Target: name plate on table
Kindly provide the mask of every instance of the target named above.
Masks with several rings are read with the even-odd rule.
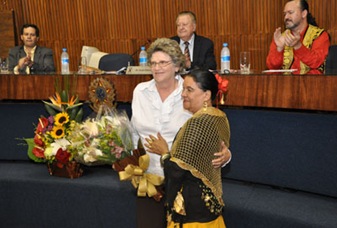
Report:
[[[150,67],[146,66],[128,66],[126,71],[126,75],[151,75],[152,73]]]

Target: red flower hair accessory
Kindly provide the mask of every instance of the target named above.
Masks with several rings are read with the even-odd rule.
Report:
[[[217,98],[216,102],[218,107],[218,102],[223,105],[225,102],[225,96],[227,93],[228,89],[228,85],[229,81],[227,79],[223,79],[219,74],[215,74],[215,76],[218,82],[218,89]]]

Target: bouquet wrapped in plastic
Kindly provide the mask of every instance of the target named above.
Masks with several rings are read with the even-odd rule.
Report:
[[[117,161],[125,158],[131,155],[133,148],[132,137],[131,133],[132,129],[131,124],[127,115],[125,112],[119,112],[115,109],[107,109],[103,111],[101,109],[95,118],[89,118],[81,123],[76,123],[73,129],[73,131],[70,137],[70,150],[75,151],[75,160],[86,165],[102,165],[106,164],[111,165]]]

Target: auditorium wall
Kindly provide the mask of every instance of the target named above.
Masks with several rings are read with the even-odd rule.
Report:
[[[275,28],[283,25],[283,6],[287,0],[143,0],[18,0],[1,0],[0,11],[14,10],[14,43],[20,44],[19,29],[25,23],[36,23],[40,29],[40,45],[46,46],[53,49],[56,66],[60,70],[60,55],[63,47],[67,47],[70,55],[71,70],[77,70],[81,51],[83,45],[94,46],[103,52],[114,53],[136,53],[134,59],[138,62],[138,55],[137,51],[143,43],[148,47],[149,43],[160,37],[170,37],[176,34],[175,21],[177,13],[184,10],[192,10],[197,16],[197,34],[211,38],[214,42],[218,65],[220,52],[223,42],[228,42],[231,52],[231,62],[232,68],[239,69],[239,53],[244,50],[252,52],[252,68],[258,72],[265,69],[265,60]],[[316,19],[319,25],[327,30],[331,36],[331,44],[337,44],[337,18],[336,14],[337,0],[309,0],[310,10]],[[0,57],[6,57],[7,53],[2,51]]]

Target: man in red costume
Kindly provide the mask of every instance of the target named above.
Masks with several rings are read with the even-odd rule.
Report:
[[[324,63],[327,56],[330,43],[330,39],[328,33],[322,29],[318,27],[316,22],[309,11],[309,6],[306,0],[289,0],[284,7],[284,21],[286,30],[282,33],[280,27],[275,30],[274,35],[267,58],[266,62],[268,69],[297,69],[296,73],[304,74],[311,70],[316,69],[320,71],[324,71]]]

